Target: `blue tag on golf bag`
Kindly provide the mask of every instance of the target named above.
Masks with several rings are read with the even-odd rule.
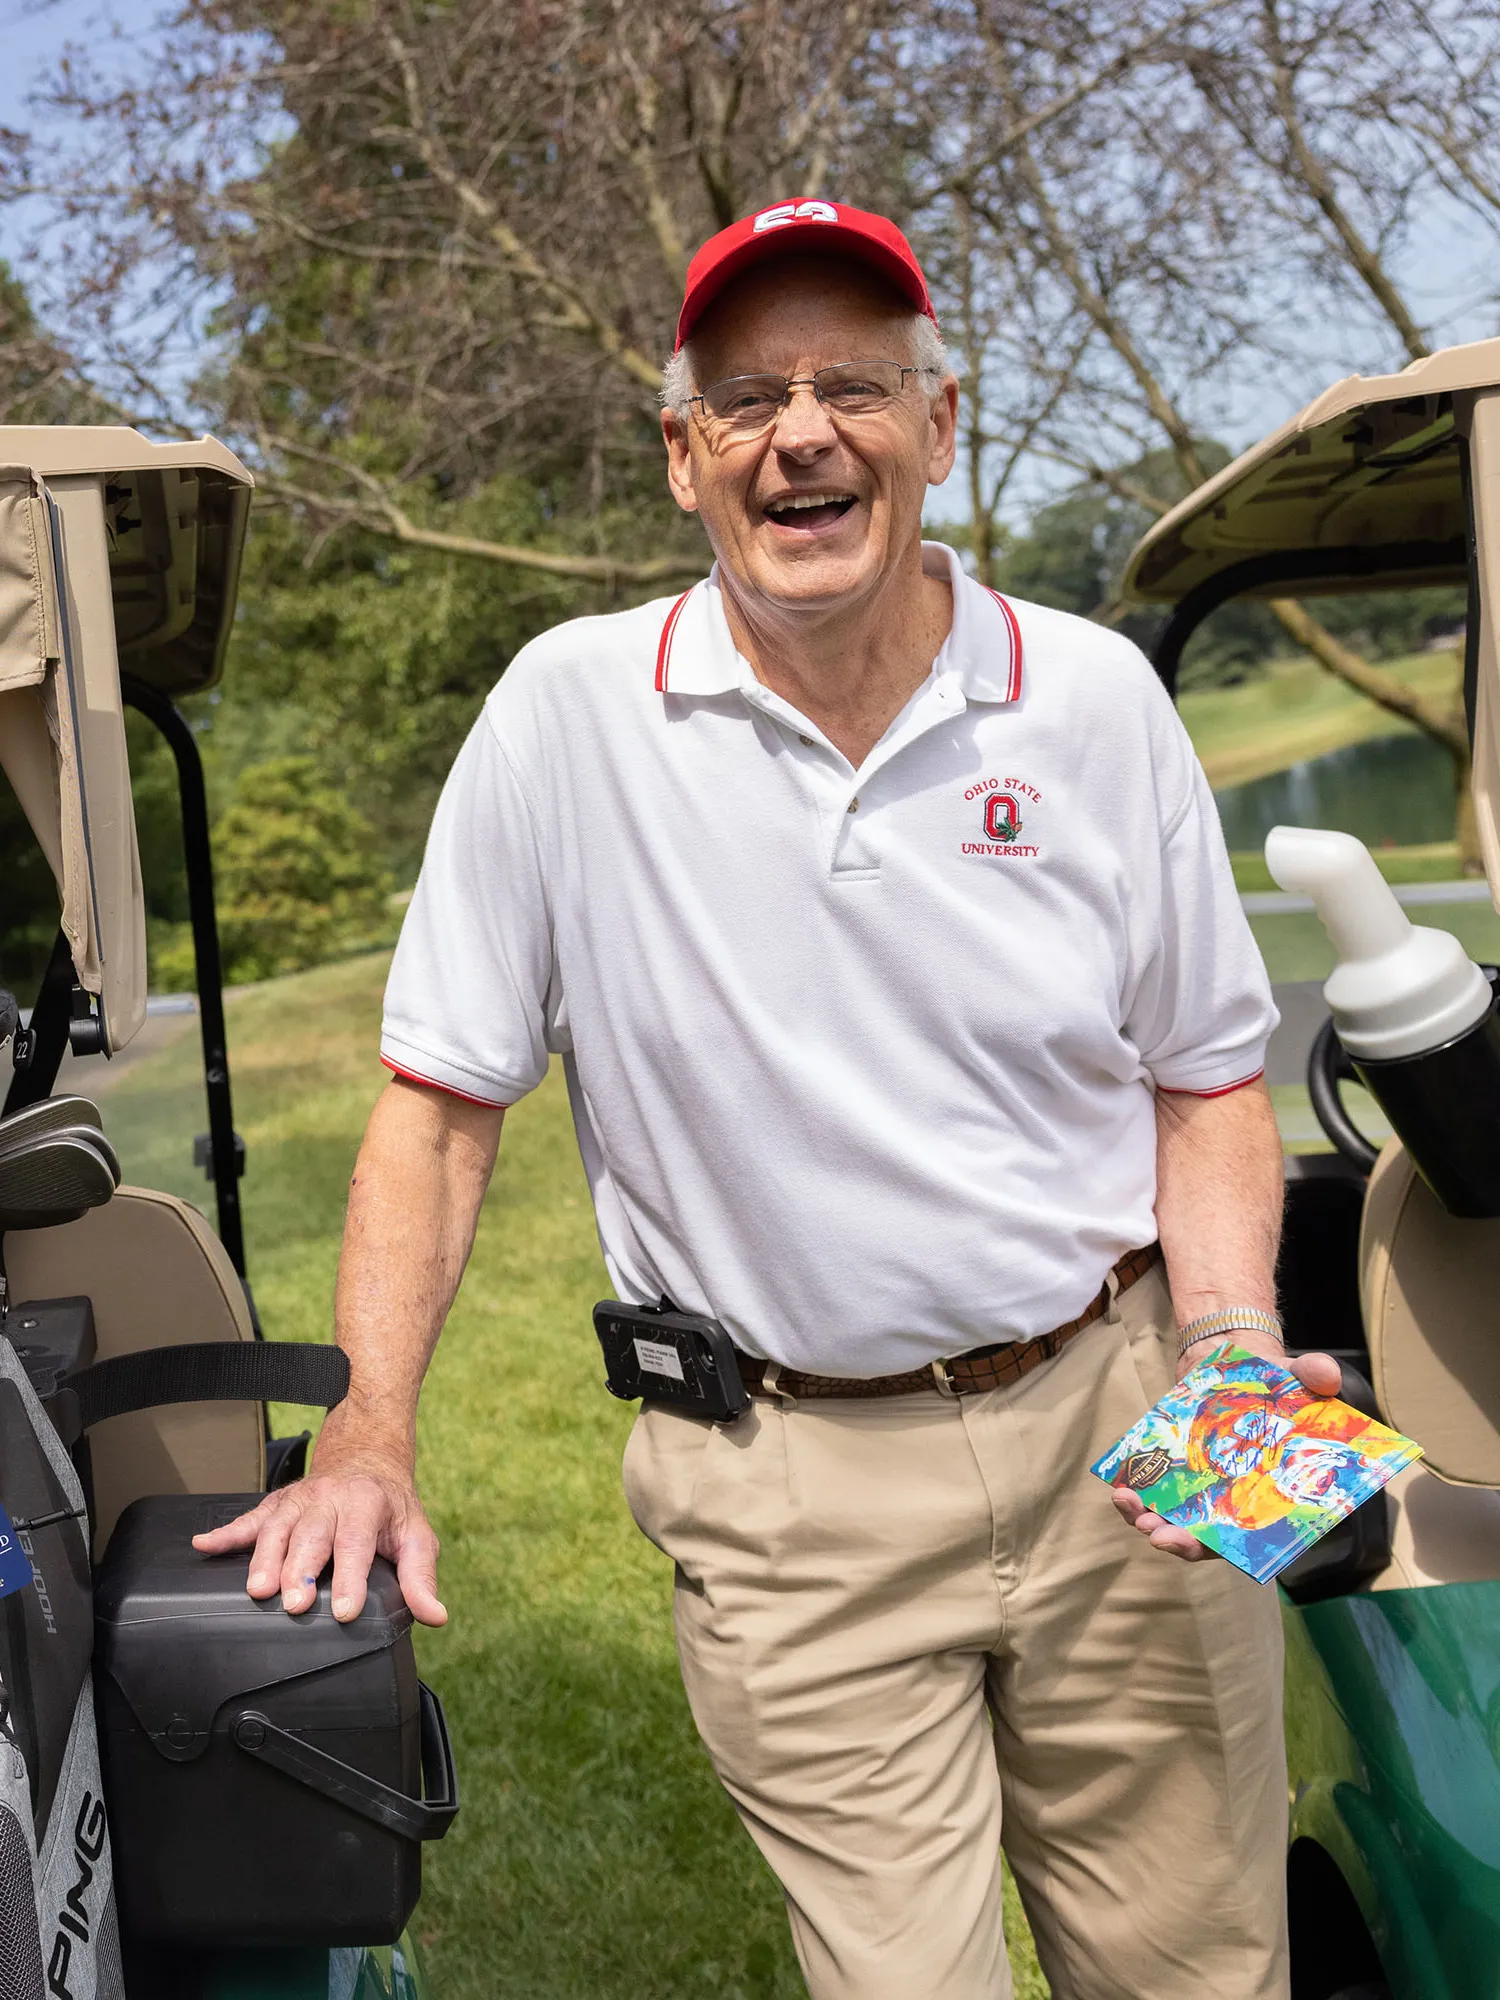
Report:
[[[33,1583],[32,1566],[4,1509],[0,1506],[0,1599]]]

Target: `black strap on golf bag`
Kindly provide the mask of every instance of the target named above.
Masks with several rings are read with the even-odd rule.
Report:
[[[143,1350],[103,1360],[67,1378],[43,1406],[65,1445],[71,1446],[89,1428],[112,1417],[177,1403],[212,1401],[272,1401],[332,1408],[346,1397],[350,1378],[348,1357],[337,1347],[258,1341],[179,1344]]]

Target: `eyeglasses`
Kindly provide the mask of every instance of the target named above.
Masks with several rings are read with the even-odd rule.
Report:
[[[906,377],[933,371],[885,360],[847,362],[822,368],[807,378],[788,378],[773,374],[746,375],[722,380],[688,399],[700,405],[705,416],[737,436],[750,436],[769,428],[789,404],[794,388],[810,386],[819,403],[837,418],[859,419],[880,413],[903,393]]]

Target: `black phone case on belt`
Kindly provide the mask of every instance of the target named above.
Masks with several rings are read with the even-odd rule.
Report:
[[[634,1306],[611,1300],[597,1304],[592,1317],[605,1361],[609,1393],[623,1400],[641,1399],[716,1421],[734,1421],[747,1411],[751,1401],[741,1378],[736,1352],[727,1330],[715,1319],[662,1307]]]

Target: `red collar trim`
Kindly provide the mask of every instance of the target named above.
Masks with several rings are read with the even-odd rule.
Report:
[[[656,657],[655,688],[658,693],[669,692],[669,673],[672,642],[678,622],[692,592],[691,588],[677,599],[669,610],[661,633]]]
[[[1010,648],[1009,671],[1005,700],[1012,703],[1020,697],[1023,681],[1023,644],[1019,622],[1013,609],[1005,597],[986,586],[987,593],[999,608],[1006,625]],[[660,635],[655,664],[655,690],[663,694],[671,691],[670,678],[672,648],[678,624],[695,586],[675,600],[668,612]]]
[[[1010,674],[1006,697],[1007,702],[1012,702],[1019,698],[1022,685],[1023,648],[1020,627],[1015,612],[1006,599],[998,592],[985,585],[987,592],[999,607],[1006,621],[1010,642]]]

